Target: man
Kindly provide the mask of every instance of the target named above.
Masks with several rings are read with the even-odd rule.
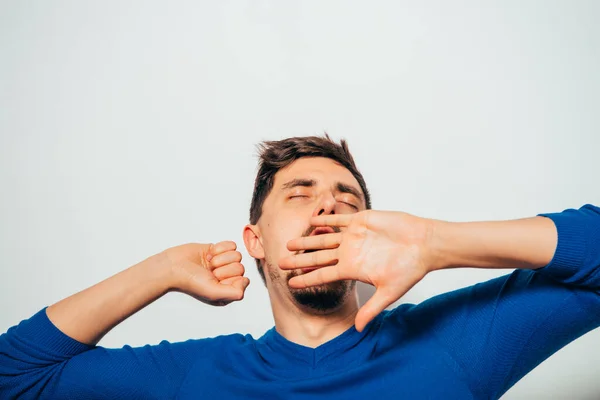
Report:
[[[539,363],[576,338],[600,325],[600,208],[591,205],[514,221],[456,223],[422,218],[405,213],[370,210],[370,195],[345,142],[335,143],[327,136],[296,138],[263,143],[248,225],[242,231],[246,250],[255,258],[270,297],[275,326],[259,338],[236,334],[135,348],[108,349],[95,345],[109,330],[137,311],[171,291],[184,292],[207,304],[222,305],[241,300],[249,283],[235,243],[189,244],[167,249],[94,286],[41,310],[0,337],[0,393],[2,398],[71,399],[197,399],[303,399],[396,398],[419,399],[496,399]],[[386,310],[424,276],[434,270],[459,267],[512,268],[511,274],[435,297],[418,305],[406,304]],[[359,310],[355,283],[358,279],[377,287],[373,297]]]

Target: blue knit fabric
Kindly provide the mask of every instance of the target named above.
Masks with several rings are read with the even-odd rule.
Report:
[[[504,276],[437,296],[418,304],[404,304],[382,313],[361,333],[352,328],[330,341],[314,349],[289,342],[273,328],[257,339],[249,335],[236,334],[172,343],[113,349],[79,343],[59,331],[46,316],[45,308],[0,336],[0,399],[250,399],[483,399],[498,398],[522,377],[563,346],[600,325],[600,208],[589,204],[580,208],[539,215],[553,219],[558,231],[558,246],[549,265],[535,271],[517,270]]]

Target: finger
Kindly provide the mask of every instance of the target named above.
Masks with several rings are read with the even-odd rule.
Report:
[[[206,257],[208,261],[209,261],[217,255],[229,251],[236,251],[237,247],[236,243],[232,241],[221,241],[221,242],[211,245],[208,252]]]
[[[241,277],[239,276],[236,276],[232,277],[226,278],[220,281],[219,283],[223,285],[230,285],[234,282],[240,279]]]
[[[247,277],[239,276],[235,276],[233,277],[227,278],[221,281],[220,280],[220,284],[227,285],[231,285],[235,282],[241,280],[247,280],[249,284],[249,280]]]
[[[243,275],[245,273],[245,269],[243,265],[239,262],[235,262],[221,267],[219,267],[213,270],[213,273],[217,279],[221,282],[225,279]]]
[[[388,295],[385,291],[378,289],[373,295],[360,309],[355,318],[355,327],[357,331],[361,332],[367,325],[370,322],[396,300],[394,296]]]
[[[326,283],[349,279],[354,279],[354,278],[345,274],[339,266],[335,265],[334,266],[322,267],[310,272],[299,275],[292,278],[288,281],[288,285],[293,288],[301,289]]]
[[[338,247],[341,242],[342,238],[342,233],[331,233],[327,234],[321,234],[313,236],[303,237],[294,239],[289,241],[287,245],[288,250],[292,251],[305,250],[324,249],[328,249]]]
[[[349,225],[353,218],[354,214],[333,214],[331,215],[325,215],[315,216],[311,218],[310,223],[313,226],[331,226],[344,227]]]
[[[316,267],[330,264],[335,261],[337,261],[337,249],[332,249],[330,250],[320,250],[308,253],[304,253],[286,257],[280,260],[279,265],[280,269],[291,269],[312,267]]]
[[[229,252],[222,253],[214,256],[211,260],[209,266],[211,270],[233,263],[238,263],[242,261],[242,256],[240,252],[236,251],[227,251]]]

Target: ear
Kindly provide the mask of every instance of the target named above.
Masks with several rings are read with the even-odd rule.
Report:
[[[249,224],[244,227],[243,234],[244,243],[247,251],[251,257],[258,259],[265,259],[265,253],[260,238],[260,230],[257,225],[251,225]]]

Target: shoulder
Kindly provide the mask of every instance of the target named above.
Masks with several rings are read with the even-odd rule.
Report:
[[[401,304],[387,311],[385,318],[388,324],[399,324],[408,325],[416,329],[421,328],[425,329],[440,328],[459,325],[463,326],[468,321],[485,319],[509,309],[513,311],[518,308],[520,304],[540,303],[553,301],[557,302],[572,292],[573,288],[561,284],[535,271],[517,269],[511,272],[489,280],[436,295],[417,304],[407,303]]]
[[[391,309],[386,311],[385,320],[388,324],[409,323],[413,324],[417,322],[422,326],[453,324],[460,322],[460,318],[470,314],[494,308],[503,297],[508,293],[522,290],[531,285],[531,281],[536,279],[533,271],[517,270],[510,273],[482,282],[438,294],[417,304],[411,303],[400,304]]]
[[[148,344],[135,347],[130,345],[126,345],[120,348],[109,348],[98,346],[91,352],[98,354],[98,352],[114,355],[122,353],[134,354],[138,357],[154,357],[156,358],[173,357],[180,359],[189,359],[213,357],[216,356],[225,349],[239,349],[250,343],[254,342],[253,337],[248,334],[234,333],[210,337],[198,338],[192,338],[179,341],[163,340],[156,344]]]
[[[198,338],[192,338],[182,341],[173,342],[166,340],[161,341],[160,345],[192,349],[208,349],[225,345],[230,346],[242,345],[255,342],[255,340],[250,334],[234,333],[229,334],[225,334],[208,337]]]

